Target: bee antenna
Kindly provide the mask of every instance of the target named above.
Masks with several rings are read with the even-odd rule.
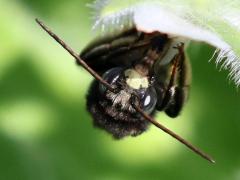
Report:
[[[114,88],[107,82],[96,72],[90,67],[89,67],[85,61],[80,58],[78,54],[73,51],[64,41],[49,29],[43,22],[38,19],[35,19],[38,24],[54,39],[66,50],[81,64],[83,68],[89,72],[93,77],[101,83],[107,88],[111,91],[114,92],[115,90],[115,88]]]
[[[161,124],[159,123],[150,116],[143,111],[139,106],[137,102],[136,104],[136,98],[135,101],[133,99],[132,104],[136,111],[140,113],[144,118],[157,127],[177,140],[186,146],[194,152],[199,155],[203,158],[207,160],[212,163],[215,163],[215,160],[207,154],[203,152],[203,151],[196,147],[186,140],[174,132],[167,128]]]

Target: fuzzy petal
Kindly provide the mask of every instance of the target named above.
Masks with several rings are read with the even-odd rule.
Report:
[[[135,26],[140,30],[147,32],[158,31],[168,33],[169,35],[183,37],[191,40],[202,41],[216,47],[216,53],[218,53],[218,57],[216,59],[216,63],[221,63],[223,68],[227,68],[230,69],[230,76],[235,82],[237,86],[240,85],[240,0],[147,0],[149,1],[143,0],[97,0],[93,6],[96,11],[94,28],[100,28],[102,33],[116,32],[117,31]]]

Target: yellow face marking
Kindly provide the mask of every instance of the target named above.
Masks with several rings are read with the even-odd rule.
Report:
[[[149,84],[148,78],[145,76],[143,76],[136,71],[137,70],[131,69],[127,69],[124,73],[124,74],[126,78],[126,82],[131,88],[136,89],[144,88],[148,88]]]

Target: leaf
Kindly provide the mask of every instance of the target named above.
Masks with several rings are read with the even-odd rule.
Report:
[[[235,82],[238,87],[240,84],[240,0],[120,0],[97,0],[91,5],[95,10],[95,23],[93,27],[95,29],[100,29],[101,33],[115,33],[118,31],[135,26],[140,30],[147,32],[158,31],[166,33],[172,36],[180,36],[191,40],[202,41],[214,46],[218,55],[216,59],[217,64],[222,64],[222,67],[226,69],[230,69],[230,76]]]

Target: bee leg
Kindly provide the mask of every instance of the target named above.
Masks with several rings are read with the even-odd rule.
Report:
[[[159,83],[156,87],[156,88],[158,95],[158,101],[157,106],[156,108],[160,111],[166,110],[169,105],[175,94],[175,83],[178,70],[179,61],[181,61],[182,57],[183,55],[184,57],[184,51],[182,50],[183,48],[183,44],[182,44],[177,47],[179,49],[179,53],[175,55],[172,61],[172,70],[170,80],[167,86],[163,84],[160,85]]]
[[[165,112],[168,116],[173,117],[173,118],[178,116],[181,111],[184,104],[188,98],[191,80],[191,68],[190,63],[188,58],[186,58],[184,53],[182,53],[181,57],[179,60],[177,76],[177,84],[176,86],[172,86],[170,89],[172,92],[168,105],[166,107]]]
[[[165,111],[165,113],[169,116],[173,118],[178,116],[181,111],[184,104],[187,98],[188,94],[188,87],[176,87],[175,90],[174,96],[172,98],[168,106]]]
[[[158,97],[159,100],[157,106],[157,110],[162,111],[164,110],[168,116],[173,117],[177,117],[180,112],[188,96],[189,86],[191,79],[191,67],[189,62],[186,58],[184,53],[183,44],[181,44],[175,47],[179,49],[179,53],[175,55],[175,56],[172,62],[173,62],[171,75],[169,83],[167,87],[163,85],[159,85],[155,87],[160,97]]]
[[[160,111],[164,111],[167,110],[170,105],[172,101],[172,98],[173,100],[176,93],[176,88],[173,83],[174,82],[170,82],[168,86],[167,87],[163,85],[162,86],[158,86],[156,90],[158,95],[158,100],[157,104],[156,109]]]

